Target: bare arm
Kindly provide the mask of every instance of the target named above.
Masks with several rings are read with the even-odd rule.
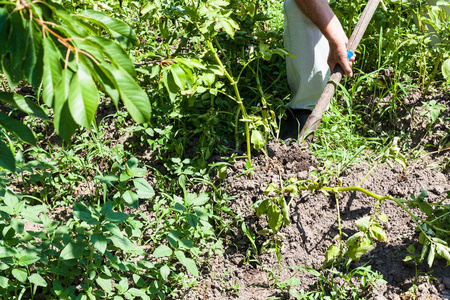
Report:
[[[341,24],[328,4],[327,0],[295,0],[297,4],[302,11],[320,30],[328,41],[330,48],[330,53],[327,61],[331,71],[333,70],[336,64],[340,64],[347,76],[352,76],[352,64],[355,59],[355,55],[348,61],[347,54],[347,49],[348,39],[343,29]]]

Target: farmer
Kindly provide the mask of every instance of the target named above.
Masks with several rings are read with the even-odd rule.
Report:
[[[284,41],[285,47],[294,57],[287,57],[287,77],[289,86],[292,92],[292,99],[287,105],[287,120],[282,120],[280,136],[283,140],[298,139],[299,131],[304,124],[314,108],[327,82],[330,72],[339,63],[347,76],[352,76],[352,64],[355,59],[354,54],[349,61],[347,57],[347,48],[348,39],[339,21],[328,4],[327,0],[285,0],[283,8],[285,19]]]

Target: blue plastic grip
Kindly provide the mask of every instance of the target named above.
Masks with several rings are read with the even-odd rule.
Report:
[[[349,50],[347,50],[347,58],[350,59],[351,59],[352,56],[353,58],[354,53]]]

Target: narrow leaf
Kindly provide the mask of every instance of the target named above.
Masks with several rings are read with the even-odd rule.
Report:
[[[61,79],[62,70],[60,62],[61,55],[54,43],[50,38],[46,38],[43,42],[44,55],[43,56],[43,100],[48,106],[53,107],[53,101],[55,96],[59,91],[55,91],[57,85]]]
[[[65,68],[62,72],[60,81],[57,86],[55,90],[54,120],[54,125],[57,132],[65,141],[69,142],[72,136],[78,127],[73,118],[69,108],[68,102],[70,81],[72,80],[73,72]]]
[[[99,98],[98,92],[95,84],[88,70],[83,64],[79,64],[78,70],[72,78],[70,85],[70,91],[68,99],[70,111],[76,123],[86,128],[90,128],[98,106]]]
[[[90,36],[84,41],[91,43],[97,47],[110,61],[117,69],[119,66],[125,70],[134,78],[136,77],[136,73],[135,68],[128,54],[116,43],[110,40],[103,38],[95,36]]]
[[[12,133],[16,136],[21,140],[29,144],[34,145],[36,144],[36,141],[32,131],[25,125],[21,122],[7,115],[0,112],[0,126],[4,127],[6,130]]]
[[[134,45],[137,41],[136,35],[130,26],[119,20],[108,16],[100,12],[91,10],[86,10],[79,13],[81,15],[86,19],[92,22],[101,26],[111,34],[112,38],[116,39],[124,48]]]
[[[0,142],[0,167],[6,169],[11,172],[15,172],[15,160],[14,156],[9,148],[1,141]]]
[[[127,109],[131,116],[136,122],[141,123],[147,123],[150,119],[151,108],[149,99],[147,94],[143,90],[125,70],[121,69],[115,69],[110,66],[107,67],[111,72],[114,78],[121,97]]]
[[[14,93],[0,92],[0,100],[9,104],[32,116],[38,117],[44,120],[49,120],[48,116],[45,113],[40,106],[39,106],[34,102],[28,98],[26,98],[21,95]]]

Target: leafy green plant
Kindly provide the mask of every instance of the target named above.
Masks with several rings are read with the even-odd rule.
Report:
[[[134,120],[144,123],[149,121],[151,108],[148,96],[135,81],[136,73],[132,62],[122,47],[126,48],[136,43],[136,35],[128,25],[99,11],[87,10],[74,13],[51,1],[39,2],[26,1],[18,2],[4,2],[0,8],[0,30],[2,39],[0,48],[1,70],[6,77],[9,86],[8,90],[12,90],[24,79],[36,89],[42,88],[42,98],[46,106],[53,108],[53,123],[56,130],[63,139],[69,142],[72,135],[79,126],[91,128],[99,101],[99,88],[107,93],[117,107],[121,98]],[[15,93],[3,91],[0,96],[0,100],[24,112],[45,120],[47,118],[38,104]],[[0,122],[2,129],[15,134],[20,140],[33,145],[36,144],[33,133],[17,120],[1,113]],[[1,154],[0,165],[11,171],[15,170],[13,157],[4,142],[0,140]],[[110,38],[102,37],[103,33]]]
[[[236,148],[239,147],[239,122],[243,122],[245,129],[247,159],[251,162],[251,145],[258,150],[264,148],[271,126],[276,126],[275,115],[266,100],[269,96],[259,80],[261,76],[259,65],[260,59],[272,60],[272,54],[288,54],[281,49],[272,49],[262,41],[258,42],[254,35],[263,38],[269,35],[261,31],[255,32],[257,22],[265,20],[265,16],[258,12],[258,4],[233,1],[179,1],[171,5],[158,1],[145,5],[143,12],[149,15],[151,24],[158,28],[158,34],[170,44],[181,38],[181,43],[174,44],[172,49],[161,49],[161,54],[150,54],[155,60],[150,71],[151,77],[157,79],[159,87],[164,87],[169,94],[172,104],[179,114],[180,108],[187,102],[189,106],[204,107],[208,115],[212,117],[219,113],[231,117],[230,123],[233,123]],[[254,106],[255,114],[247,113],[248,105],[242,95],[241,82],[247,82],[250,76],[257,78],[256,94],[250,97],[260,97],[261,103]],[[234,113],[229,113],[229,102],[237,104]],[[185,50],[189,39],[195,42],[190,51]],[[167,22],[175,17],[178,21],[173,25]],[[177,14],[173,13],[173,6],[178,7]],[[222,103],[228,105],[226,109],[222,110]],[[255,112],[260,112],[262,116],[258,116]],[[208,135],[212,134],[204,129]]]
[[[280,261],[282,241],[276,234],[283,224],[289,225],[289,207],[286,203],[284,194],[288,193],[292,196],[298,195],[301,191],[306,190],[313,192],[320,191],[326,194],[335,193],[339,236],[339,245],[330,245],[326,252],[324,264],[329,265],[345,256],[354,261],[359,261],[362,255],[374,247],[373,240],[380,241],[387,241],[387,235],[380,224],[388,221],[388,217],[379,209],[386,200],[392,201],[409,214],[417,226],[417,230],[420,231],[419,242],[423,244],[422,261],[428,253],[428,263],[431,267],[436,255],[443,258],[450,264],[450,259],[448,243],[448,232],[447,228],[448,206],[443,205],[443,200],[438,203],[429,204],[423,200],[428,196],[425,189],[418,197],[412,196],[412,200],[397,199],[391,196],[380,196],[358,186],[344,187],[328,187],[324,184],[329,182],[327,176],[319,177],[319,181],[289,179],[285,188],[278,188],[272,183],[267,187],[266,192],[275,192],[275,196],[262,201],[257,208],[257,216],[267,215],[269,229],[262,230],[258,233],[266,235],[270,233],[271,237],[262,245],[262,251],[268,248],[276,252],[279,261]],[[375,199],[376,203],[373,215],[360,218],[354,223],[359,231],[349,237],[344,243],[340,217],[339,194],[348,191],[356,191],[361,192]],[[414,214],[411,209],[417,207],[428,216],[426,220]]]
[[[301,267],[301,269],[317,277],[316,286],[316,290],[307,292],[302,290],[298,291],[294,289],[290,289],[290,294],[297,299],[363,299],[372,292],[380,284],[386,283],[386,281],[382,279],[382,275],[375,271],[372,271],[370,266],[361,266],[353,269],[349,268],[349,264],[347,264],[345,272],[341,272],[335,269],[318,271],[310,267]]]

